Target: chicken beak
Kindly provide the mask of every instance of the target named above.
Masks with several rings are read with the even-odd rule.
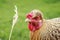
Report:
[[[25,18],[25,22],[29,22],[29,21],[28,17],[26,20]]]

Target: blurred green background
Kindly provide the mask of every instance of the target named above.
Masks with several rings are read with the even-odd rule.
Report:
[[[18,9],[18,15],[19,17],[17,22],[14,28],[12,35],[11,40],[29,40],[29,31],[27,25],[27,23],[25,23],[25,17],[27,13],[34,9],[38,9],[42,11],[45,19],[49,19],[53,18],[60,17],[60,0],[0,0],[0,40],[8,40],[9,35],[12,23],[13,15],[15,14],[14,9],[14,5],[17,5]]]

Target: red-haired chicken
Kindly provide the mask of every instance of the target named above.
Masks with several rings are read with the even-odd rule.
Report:
[[[28,18],[24,21],[28,22],[28,27],[30,31],[30,40],[60,40],[60,18],[56,18],[47,20],[44,19],[42,14],[44,14],[40,11],[38,10],[34,10],[32,11],[26,15],[26,18]]]

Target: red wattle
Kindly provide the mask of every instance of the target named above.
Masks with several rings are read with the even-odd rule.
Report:
[[[32,22],[29,22],[29,23],[28,27],[30,31],[35,31],[39,29],[40,29],[41,25],[42,27],[42,22],[37,22],[37,25],[35,21]]]

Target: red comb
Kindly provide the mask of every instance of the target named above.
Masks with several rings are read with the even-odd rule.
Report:
[[[34,14],[30,13],[28,15],[27,13],[27,18],[30,19],[31,19],[33,15]]]

